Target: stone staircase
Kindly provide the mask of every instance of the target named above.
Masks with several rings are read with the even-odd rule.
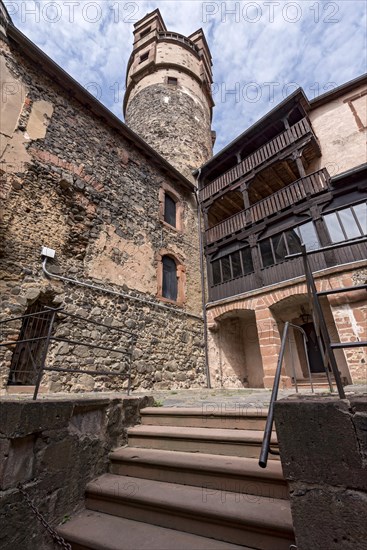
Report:
[[[312,375],[312,381],[314,390],[320,390],[329,391],[329,385],[327,377],[325,373],[317,373]],[[300,391],[305,390],[305,389],[310,390],[311,388],[310,382],[308,378],[304,378],[296,381]],[[335,388],[335,382],[333,376],[331,375],[332,379],[332,383]]]
[[[213,412],[197,409],[173,408],[147,408],[142,410],[142,424],[128,429],[128,446],[120,448],[110,454],[110,472],[88,484],[86,492],[86,509],[59,528],[59,532],[72,546],[74,550],[288,550],[294,539],[287,486],[282,474],[280,462],[274,454],[265,471],[257,465],[267,411],[259,410]],[[278,445],[274,435],[273,446]]]

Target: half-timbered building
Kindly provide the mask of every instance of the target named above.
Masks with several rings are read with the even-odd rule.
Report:
[[[197,173],[200,199],[205,225],[205,248],[208,276],[208,296],[209,353],[213,385],[243,385],[253,387],[272,385],[278,355],[282,328],[286,320],[303,327],[308,337],[307,352],[313,375],[321,384],[323,367],[307,302],[302,258],[290,256],[299,253],[303,244],[310,251],[309,260],[319,288],[347,286],[348,281],[366,279],[366,243],[362,241],[367,232],[366,181],[366,77],[361,77],[309,102],[302,88],[296,91],[204,165]],[[353,298],[324,298],[323,311],[329,330],[338,339],[361,339],[366,329],[365,296],[354,292]],[[295,375],[300,382],[307,376],[307,360],[299,333],[292,336],[287,353],[287,364],[283,379],[287,385]],[[366,352],[356,348],[344,354],[340,349],[338,360],[345,382],[366,378]],[[321,249],[348,240],[350,245],[326,251]]]

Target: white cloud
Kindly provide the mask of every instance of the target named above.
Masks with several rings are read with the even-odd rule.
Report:
[[[6,4],[17,27],[76,79],[99,97],[102,102],[117,115],[122,117],[121,106],[123,97],[126,65],[131,52],[133,36],[133,23],[158,6],[169,30],[188,35],[201,26],[206,34],[213,57],[215,109],[213,127],[217,132],[216,150],[223,147],[257,119],[273,107],[298,85],[303,87],[310,99],[325,91],[332,85],[339,85],[363,73],[366,69],[366,45],[364,40],[366,24],[366,3],[362,0],[340,0],[333,2],[302,0],[291,2],[281,0],[272,2],[257,1],[205,2],[198,0],[161,0],[157,2],[142,0],[131,2],[120,0],[39,0],[6,0]],[[225,93],[232,89],[237,93]]]

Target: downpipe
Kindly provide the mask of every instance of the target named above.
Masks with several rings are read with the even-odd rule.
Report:
[[[200,270],[201,276],[202,298],[202,309],[204,325],[205,365],[206,374],[207,382],[207,388],[211,389],[211,383],[209,366],[208,345],[207,313],[206,298],[205,286],[204,267],[204,252],[202,226],[202,220],[201,209],[198,194],[199,181],[201,173],[201,167],[195,173],[196,176],[197,186],[194,191],[197,204],[198,220],[199,251],[200,257]]]

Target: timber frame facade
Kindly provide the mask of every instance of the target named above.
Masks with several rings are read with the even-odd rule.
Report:
[[[307,301],[302,258],[291,256],[301,251],[301,246],[314,251],[309,260],[319,288],[340,287],[367,279],[367,247],[363,239],[367,233],[367,158],[365,140],[367,125],[364,103],[367,95],[367,79],[364,75],[310,102],[300,88],[216,155],[196,172],[199,200],[203,217],[204,248],[207,266],[208,300],[207,307],[209,364],[213,387],[272,387],[281,337],[285,321],[301,326],[308,334],[310,343],[306,353],[296,333],[292,337],[282,383],[290,385],[295,372],[298,382],[306,379],[307,353],[313,375],[319,380],[322,375],[317,346],[312,348],[314,333]],[[341,306],[331,298],[323,303],[324,314],[336,341],[359,339],[367,319],[366,296],[359,296]],[[345,383],[365,379],[365,351],[339,353],[339,365]],[[326,251],[318,250],[344,241],[350,241],[350,245]],[[353,324],[354,330],[347,328],[346,317]]]
[[[311,173],[308,168],[316,158],[321,158],[321,147],[308,116],[310,105],[301,89],[277,108],[277,116],[272,112],[266,120],[241,136],[229,146],[228,156],[207,173],[203,170],[200,182],[199,197],[205,221],[205,248],[207,261],[210,302],[294,278],[303,274],[301,258],[285,259],[288,255],[298,252],[303,241],[310,248],[321,248],[335,243],[327,223],[327,215],[352,205],[363,203],[366,195],[367,165],[363,164],[356,169],[332,178],[326,166]],[[365,229],[357,219],[358,234],[353,234],[350,247],[325,253],[320,252],[311,256],[313,272],[362,259],[366,259],[365,245],[353,243],[353,238],[365,235]],[[288,232],[289,239],[280,236]],[[231,157],[235,164],[229,168]],[[233,155],[235,145],[238,151]],[[300,226],[303,235],[297,230]]]

